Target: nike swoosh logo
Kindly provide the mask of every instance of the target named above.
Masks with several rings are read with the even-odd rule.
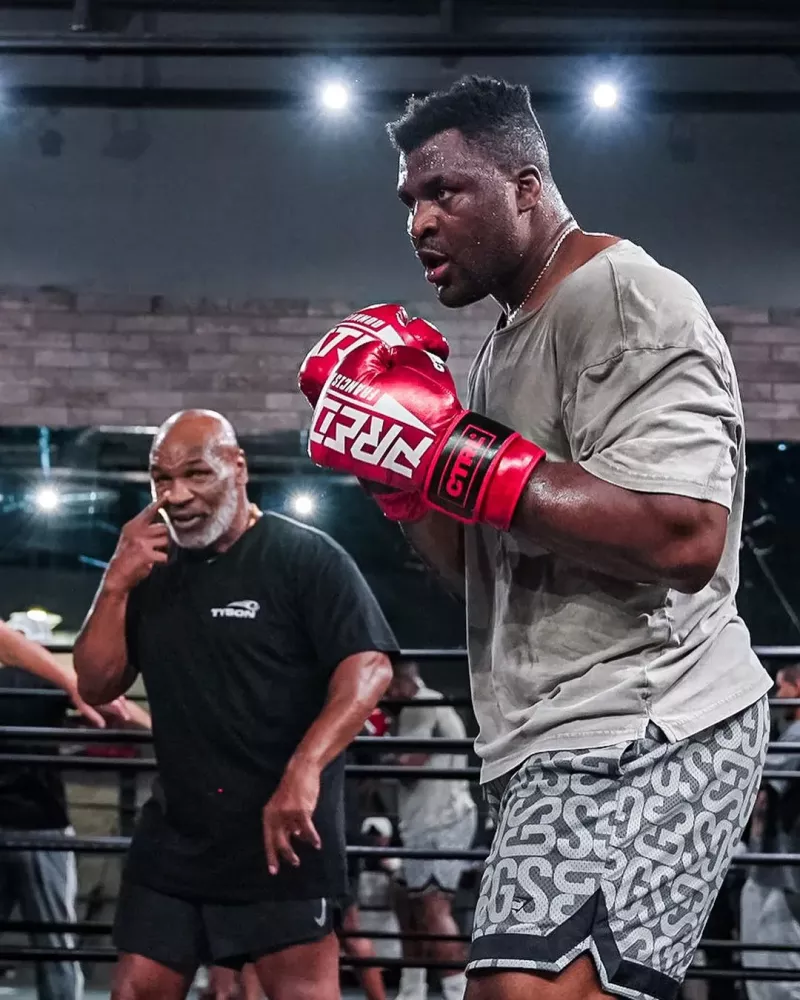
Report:
[[[327,901],[324,897],[321,901],[321,913],[319,917],[320,918],[314,917],[315,922],[320,928],[324,925],[326,917],[327,907]]]

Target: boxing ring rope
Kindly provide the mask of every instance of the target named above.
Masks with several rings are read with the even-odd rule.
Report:
[[[93,744],[147,746],[153,742],[152,733],[135,730],[0,726],[0,743]],[[62,770],[113,771],[120,773],[156,772],[158,762],[152,758],[87,757],[77,753],[0,752],[0,764],[51,766]],[[84,854],[124,854],[130,846],[129,836],[74,837],[46,836],[6,830],[0,834],[0,851],[66,851]],[[473,739],[383,737],[356,737],[354,748],[381,755],[402,752],[446,752],[473,755]],[[480,767],[438,768],[376,764],[348,764],[345,769],[348,778],[421,779],[466,779],[476,783],[480,774]],[[0,961],[43,962],[57,960],[115,962],[117,951],[110,947],[47,948],[0,945]],[[347,846],[348,857],[367,859],[403,858],[457,860],[481,864],[489,854],[488,849],[434,850],[388,846]],[[689,969],[686,978],[800,982],[800,970],[759,968],[720,968],[696,964]],[[58,933],[82,935],[109,935],[111,923],[0,921],[0,931],[23,933]],[[442,935],[372,930],[341,932],[339,936],[387,941],[440,941],[468,943],[469,935]],[[700,949],[738,955],[745,952],[795,953],[799,950],[790,945],[764,945],[745,942],[702,939]],[[800,866],[800,853],[742,854],[731,861],[731,870],[759,866]],[[383,957],[360,959],[341,956],[342,968],[375,967],[398,970],[407,964],[404,959]],[[463,660],[466,650],[407,650],[401,654],[404,659],[423,661]],[[439,699],[407,699],[382,702],[385,707],[436,705],[471,707],[471,699],[458,696]],[[763,659],[800,661],[799,647],[756,647],[756,653]],[[62,691],[0,689],[0,697],[65,697]],[[429,969],[461,970],[463,963],[415,958],[413,965]],[[772,770],[765,768],[763,779],[800,780],[800,771]],[[800,743],[769,743],[768,753],[800,753]],[[800,706],[800,699],[770,699],[770,705],[781,709]]]
[[[154,740],[150,731],[115,729],[79,729],[64,727],[0,726],[0,741],[6,739],[42,742],[65,740],[72,743],[107,742],[140,743],[149,744]],[[421,751],[469,754],[474,748],[474,740],[470,738],[408,737],[386,736],[358,736],[351,745],[361,749],[388,753]],[[767,752],[794,753],[800,752],[800,742],[770,742]],[[774,699],[775,703],[782,706],[787,702],[795,700],[800,704],[800,699]],[[436,701],[437,705],[447,705],[446,699]]]
[[[6,831],[0,835],[0,850],[25,851],[45,850],[92,854],[124,854],[128,849],[132,838],[114,835],[85,838],[61,836],[39,836]],[[346,850],[348,857],[380,859],[455,860],[471,862],[484,862],[490,853],[487,848],[445,849],[410,848],[395,846],[347,845]],[[731,867],[747,868],[751,866],[800,865],[800,853],[749,853],[732,859]]]
[[[331,57],[460,57],[586,55],[605,55],[609,50],[607,39],[595,35],[553,32],[528,37],[524,34],[463,37],[429,36],[394,37],[368,36],[346,39],[328,38],[321,47],[319,40],[293,37],[278,38],[262,35],[203,35],[106,32],[84,30],[67,32],[33,31],[0,33],[0,53],[18,56],[107,56],[159,56],[173,58],[292,58],[320,55],[321,51]],[[685,31],[631,32],[616,38],[610,50],[655,55],[797,55],[800,44],[791,32],[752,28],[746,33],[736,31],[696,34]]]
[[[62,754],[14,753],[0,752],[0,764],[41,765],[67,770],[78,770],[155,771],[159,768],[155,758],[85,757],[79,754]],[[344,772],[348,778],[376,777],[381,778],[429,780],[452,779],[464,779],[477,782],[480,776],[480,767],[446,768],[435,768],[424,765],[347,765]],[[399,750],[437,752],[446,748],[436,739],[408,739],[388,737],[368,738],[370,749],[379,749],[388,755]],[[37,731],[47,734],[46,739],[62,739],[74,744],[83,742],[82,737],[75,736],[83,730],[65,729],[43,729]],[[31,727],[0,727],[0,738],[32,740]],[[764,769],[763,779],[800,780],[800,771]],[[768,753],[785,753],[798,744],[770,743]],[[113,737],[106,742],[120,741],[127,742],[127,731],[99,731]],[[458,744],[457,749],[463,753],[468,752],[470,741],[442,740],[443,744]],[[360,737],[353,744],[360,746]]]
[[[0,961],[26,961],[41,962],[59,960],[112,963],[118,958],[114,948],[76,948],[0,947]],[[743,969],[722,969],[704,966],[691,966],[686,975],[686,979],[716,979],[774,981],[800,981],[800,970],[776,970],[758,967]],[[377,967],[383,969],[404,969],[409,963],[405,959],[388,957],[363,958],[340,956],[340,968]],[[414,968],[461,971],[465,967],[462,962],[414,958],[413,963]],[[355,936],[369,937],[368,931]]]
[[[72,922],[50,921],[42,922],[19,920],[0,920],[0,932],[37,933],[68,933],[85,936],[103,936],[111,934],[113,927],[113,922],[81,921]],[[393,942],[397,941],[469,943],[471,939],[470,935],[464,934],[451,935],[443,934],[431,934],[413,931],[401,932],[362,929],[355,931],[339,931],[338,936],[342,938],[365,938]],[[738,952],[753,951],[768,951],[778,953],[794,953],[798,949],[792,945],[765,945],[724,940],[704,939],[703,946],[709,949]]]

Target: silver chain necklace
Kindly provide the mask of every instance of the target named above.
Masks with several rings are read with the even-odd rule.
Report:
[[[538,285],[553,261],[567,236],[572,232],[578,229],[577,223],[573,222],[567,228],[558,239],[541,270],[518,307],[509,314],[506,322],[506,326],[512,323],[524,306],[532,296]]]

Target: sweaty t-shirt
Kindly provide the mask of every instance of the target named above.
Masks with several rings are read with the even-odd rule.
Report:
[[[451,825],[476,808],[467,780],[461,779],[425,779],[399,783],[398,808],[400,832],[406,837]],[[466,730],[462,720],[454,708],[443,705],[420,704],[403,707],[399,712],[396,735],[407,739],[428,739],[433,738],[466,739]],[[434,768],[463,769],[469,764],[467,753],[447,752],[430,754],[426,766]],[[414,697],[423,701],[440,700],[444,697],[439,692],[421,685]]]
[[[770,679],[755,657],[735,603],[745,475],[744,424],[735,373],[727,346],[696,290],[685,279],[658,264],[638,246],[624,240],[603,251],[566,278],[540,309],[491,334],[470,372],[469,405],[546,448],[549,462],[574,461],[598,479],[637,492],[673,494],[719,503],[730,512],[723,556],[711,582],[697,594],[683,594],[662,584],[631,583],[590,569],[576,560],[544,550],[515,533],[500,533],[484,525],[465,529],[470,668],[484,782],[501,776],[537,751],[600,747],[643,737],[649,719],[660,725],[669,740],[683,739],[742,710],[770,689]]]
[[[142,672],[150,703],[159,778],[134,834],[126,878],[176,897],[214,902],[341,896],[345,886],[342,756],[325,770],[314,822],[323,844],[320,852],[295,839],[300,867],[282,863],[276,876],[267,873],[261,822],[262,810],[279,783],[288,760],[325,703],[330,678],[342,659],[371,649],[394,654],[397,645],[377,603],[352,559],[327,535],[279,515],[266,514],[227,551],[215,557],[178,549],[169,563],[156,569],[130,594],[126,639],[131,665]]]

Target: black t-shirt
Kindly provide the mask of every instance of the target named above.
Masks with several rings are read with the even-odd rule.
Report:
[[[169,563],[156,569],[130,594],[126,632],[130,664],[142,673],[151,708],[159,779],[141,817],[129,856],[127,878],[162,892],[189,899],[218,902],[339,896],[344,887],[343,757],[326,767],[314,821],[324,847],[319,851],[295,840],[300,867],[282,864],[276,877],[267,873],[260,814],[279,782],[290,756],[323,707],[333,670],[348,656],[371,650],[395,652],[396,642],[375,599],[352,559],[326,534],[276,514],[266,514],[226,552],[216,557],[177,549]]]
[[[16,830],[62,830],[69,826],[64,783],[61,770],[44,766],[10,764],[3,762],[0,772],[0,828]],[[40,697],[3,695],[0,699],[0,725],[13,726],[62,727],[69,703],[67,697],[44,696]],[[18,667],[0,667],[0,688],[17,690],[43,689],[58,690],[54,685]],[[32,745],[15,740],[6,740],[0,747],[4,753],[53,753],[53,745]]]

